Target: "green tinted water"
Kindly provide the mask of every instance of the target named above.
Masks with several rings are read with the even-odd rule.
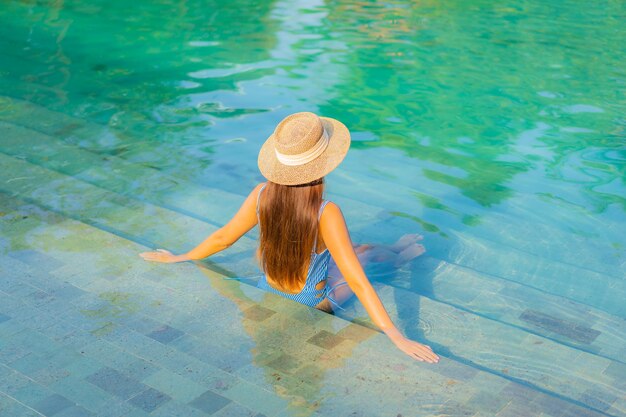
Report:
[[[0,12],[0,91],[0,119],[42,131],[62,142],[105,156],[111,155],[192,183],[243,194],[262,179],[256,166],[256,153],[277,122],[288,113],[307,110],[342,120],[353,132],[353,147],[341,168],[329,176],[329,196],[349,206],[364,203],[376,216],[376,222],[347,219],[356,238],[370,242],[391,242],[403,231],[423,232],[430,259],[471,270],[491,281],[513,283],[537,292],[523,297],[537,311],[532,294],[546,294],[550,300],[568,300],[619,317],[626,317],[626,118],[626,68],[624,58],[626,5],[622,2],[581,3],[572,1],[475,2],[376,2],[201,1],[69,2],[4,2]],[[433,277],[437,269],[419,265],[399,271],[372,271],[373,280],[438,300],[444,297]],[[49,126],[28,113],[19,99],[100,126],[88,133],[79,125]],[[454,289],[454,305],[480,299],[461,282]],[[410,329],[413,307],[396,296],[397,310],[405,329]],[[136,192],[137,183],[122,180],[130,174],[116,171],[110,177],[129,193]],[[503,318],[478,301],[471,307],[494,319]],[[177,191],[177,184],[153,184],[158,192]],[[74,161],[73,174],[91,168]],[[489,283],[480,293],[489,295]]]

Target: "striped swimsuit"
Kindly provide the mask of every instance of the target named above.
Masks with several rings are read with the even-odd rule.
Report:
[[[331,259],[330,253],[327,248],[321,253],[316,253],[317,236],[316,235],[314,243],[306,279],[304,286],[300,292],[294,294],[281,291],[273,287],[268,283],[265,275],[262,275],[257,284],[258,288],[274,293],[309,306],[314,307],[326,298],[338,308],[343,309],[330,295],[333,289],[340,285],[346,284],[345,280],[332,288],[327,284],[321,289],[316,289],[317,285],[328,278],[328,266]],[[259,209],[260,194],[266,186],[263,185],[259,192],[256,211],[260,226]],[[328,201],[324,200],[319,210],[318,219],[318,223],[321,216],[322,212]]]

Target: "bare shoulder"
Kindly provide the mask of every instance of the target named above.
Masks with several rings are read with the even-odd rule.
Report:
[[[261,182],[263,183],[259,183],[250,191],[249,196],[249,198],[253,197],[256,199],[260,191],[266,184],[265,182]]]
[[[324,208],[320,218],[320,224],[323,229],[325,225],[335,225],[345,223],[345,220],[342,212],[340,208],[335,202],[329,201]]]
[[[328,217],[334,217],[339,216],[343,217],[340,207],[335,203],[332,201],[328,201],[325,206],[323,211],[322,214],[321,218]]]
[[[259,183],[253,188],[252,193],[257,192],[267,184],[266,182],[262,182],[260,183]]]

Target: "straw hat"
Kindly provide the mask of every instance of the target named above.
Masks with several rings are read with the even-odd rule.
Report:
[[[295,185],[308,183],[325,176],[339,165],[345,157],[350,145],[350,133],[346,126],[337,120],[325,117],[320,117],[310,112],[301,112],[287,116],[276,127],[273,133],[262,146],[258,158],[258,166],[263,176],[273,182],[285,185]]]

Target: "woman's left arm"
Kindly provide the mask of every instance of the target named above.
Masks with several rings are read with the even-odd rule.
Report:
[[[163,249],[158,249],[155,251],[141,253],[140,256],[145,260],[150,261],[170,263],[202,259],[228,248],[257,224],[256,207],[257,197],[262,184],[259,184],[253,189],[232,219],[227,224],[210,235],[201,243],[187,253],[180,255],[175,255],[168,251]]]

